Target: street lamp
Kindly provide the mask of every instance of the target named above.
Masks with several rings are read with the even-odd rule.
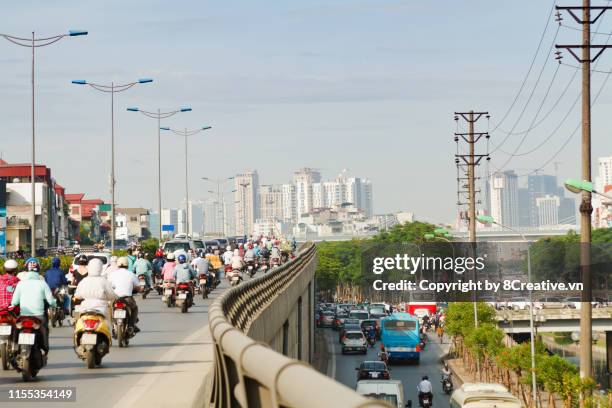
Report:
[[[113,82],[109,85],[88,82],[85,80],[73,80],[72,83],[78,85],[87,85],[98,91],[111,94],[111,181],[110,179],[111,187],[111,253],[113,253],[115,248],[115,186],[116,182],[115,177],[115,158],[114,115],[114,94],[125,91],[138,84],[144,84],[153,82],[153,79],[149,78],[141,78],[136,81],[118,85]],[[160,223],[161,221],[161,214],[160,216]]]
[[[178,130],[172,129],[168,127],[160,127],[160,130],[169,131],[175,134],[180,135],[184,137],[185,161],[185,178],[186,200],[185,226],[185,230],[187,235],[191,235],[191,231],[189,231],[189,210],[188,177],[188,145],[187,140],[189,136],[192,136],[201,132],[213,128],[210,126],[204,126],[204,127],[188,130],[186,127],[182,130]]]
[[[535,405],[537,408],[537,392],[536,371],[535,348],[535,334],[534,329],[533,306],[533,301],[532,290],[529,288],[529,299],[530,305],[529,309],[530,321],[530,339],[532,380],[532,397]],[[531,260],[530,243],[522,233],[511,227],[496,222],[493,217],[485,215],[477,215],[476,220],[483,224],[490,225],[494,224],[500,227],[519,234],[527,246],[527,258],[528,278],[529,282],[532,282],[531,271]]]
[[[596,194],[612,201],[612,197],[604,193],[596,191],[593,186],[593,183],[587,180],[567,179],[564,183],[565,187],[570,191],[577,194],[582,194],[582,203],[580,208],[581,216],[581,258],[580,262],[583,287],[582,294],[580,316],[580,330],[583,334],[580,338],[580,371],[581,377],[592,377],[592,316],[591,303],[592,291],[590,273],[590,260],[591,222],[590,218],[592,209],[591,204],[591,194]],[[587,169],[590,176],[590,165],[582,169]]]
[[[3,37],[8,41],[19,46],[31,48],[31,117],[32,133],[31,140],[32,144],[31,149],[31,197],[32,201],[31,212],[31,256],[35,256],[36,238],[36,230],[35,209],[36,205],[35,194],[35,107],[35,52],[36,48],[47,46],[55,43],[67,37],[84,36],[88,34],[88,31],[78,30],[69,30],[68,34],[63,34],[49,37],[39,38],[35,38],[35,33],[33,30],[31,38],[26,38],[18,37],[7,34],[0,34]]]
[[[224,203],[221,195],[220,188],[221,184],[234,179],[236,177],[232,176],[232,177],[212,179],[207,177],[200,178],[205,181],[211,182],[217,184],[217,193],[218,201],[223,209]],[[224,235],[227,234],[225,226],[225,215],[223,210],[221,210],[221,223]],[[214,194],[214,192],[210,191],[209,192]]]
[[[128,107],[126,111],[135,112],[139,112],[147,117],[157,119],[158,124],[157,129],[157,148],[158,170],[158,195],[159,237],[160,243],[162,239],[162,223],[161,219],[162,207],[161,178],[161,139],[160,135],[161,129],[161,119],[165,119],[175,115],[175,114],[183,112],[189,112],[193,110],[189,107],[184,107],[171,111],[162,112],[158,107],[157,112],[153,112],[142,110],[136,107]]]

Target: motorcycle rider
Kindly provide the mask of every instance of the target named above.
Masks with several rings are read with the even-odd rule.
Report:
[[[55,256],[52,260],[52,268],[48,269],[45,273],[45,280],[54,295],[57,295],[56,291],[63,286],[67,286],[68,282],[65,276],[64,271],[60,269],[61,260]],[[70,312],[70,296],[66,295],[63,300],[63,307],[67,316]]]
[[[206,257],[206,253],[203,251],[201,251],[199,257],[195,258],[192,264],[192,265],[199,275],[200,274],[204,274],[208,276],[209,272],[210,264],[209,260]]]
[[[187,257],[183,254],[179,254],[178,259],[178,263],[175,268],[173,274],[173,278],[176,282],[177,286],[180,283],[190,283],[191,299],[191,304],[194,304],[193,288],[192,281],[198,277],[196,273],[187,262]]]
[[[134,263],[135,263],[137,259],[135,255],[134,256],[133,251],[132,247],[131,247],[127,249],[127,258],[129,263],[128,270],[131,272],[135,271],[134,270]]]
[[[275,242],[271,250],[270,257],[271,261],[276,260],[277,260],[277,262],[280,266],[281,256],[281,252],[278,246],[278,244],[279,243]]]
[[[244,261],[240,253],[239,249],[235,249],[237,250],[234,250],[233,256],[231,260],[231,265],[233,270],[237,270],[242,271],[245,265]]]
[[[165,262],[163,252],[161,248],[157,248],[155,255],[155,258],[152,263],[153,270],[153,274],[155,277],[156,281],[160,279],[162,274],[162,269]]]
[[[25,263],[27,271],[16,287],[11,302],[11,306],[20,306],[20,316],[34,316],[42,322],[40,330],[44,340],[42,349],[46,357],[49,350],[48,327],[48,321],[45,306],[45,301],[52,306],[56,306],[56,301],[49,287],[45,281],[40,279],[39,271],[40,269],[40,264],[37,258],[29,258]]]
[[[76,269],[73,273],[72,284],[76,286],[88,275],[88,267],[87,269],[88,261],[88,257],[84,254],[80,254],[77,259],[77,265],[78,265]]]
[[[223,254],[223,259],[224,265],[228,265],[232,263],[231,262],[233,256],[233,252],[231,248],[232,247],[228,245],[226,248],[226,250]]]
[[[446,361],[444,363],[442,371],[442,380],[443,382],[448,380],[449,381],[451,380],[452,372],[449,367]]]
[[[367,337],[369,341],[373,339],[375,341],[372,343],[372,347],[374,342],[375,344],[376,339],[376,332],[375,328],[371,325],[369,325],[366,329],[366,337]]]
[[[255,253],[254,253],[252,244],[250,244],[247,249],[244,255],[244,261],[246,262],[253,261],[255,257]]]
[[[387,364],[388,364],[388,355],[383,344],[382,343],[380,348],[381,350],[378,354],[379,359]]]
[[[81,310],[93,309],[103,314],[107,319],[109,308],[108,302],[114,301],[116,297],[111,284],[106,278],[101,276],[103,265],[101,260],[96,258],[92,258],[87,265],[88,275],[80,281],[77,287],[74,295],[76,299],[82,299],[81,306]]]
[[[3,268],[0,272],[0,309],[6,308],[10,306],[12,298],[19,280],[15,275],[18,267],[18,265],[16,261],[12,259],[9,259],[4,262]]]
[[[76,254],[80,253],[80,245],[78,241],[75,241],[75,242],[72,249],[74,254],[76,255]]]
[[[426,375],[422,377],[422,381],[417,385],[417,388],[420,407],[423,403],[423,397],[428,395],[432,406],[433,404],[433,400],[432,385],[427,375]]]
[[[174,280],[174,271],[176,267],[176,264],[175,257],[174,253],[170,252],[171,253],[168,253],[166,257],[166,261],[162,269],[162,279],[165,280]]]
[[[119,268],[114,272],[110,278],[110,282],[115,294],[119,298],[124,298],[126,305],[129,309],[130,323],[134,329],[134,333],[137,333],[141,330],[135,325],[138,321],[138,307],[133,295],[133,291],[139,292],[140,290],[138,277],[128,270],[129,262],[127,257],[120,257],[117,261],[117,265]]]
[[[146,285],[149,289],[151,287],[152,265],[146,257],[146,254],[143,252],[138,252],[137,257],[139,258],[135,262],[133,266],[133,272],[135,272],[136,276],[144,275],[145,279]]]

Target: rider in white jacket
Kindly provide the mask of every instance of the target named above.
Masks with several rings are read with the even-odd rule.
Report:
[[[94,309],[107,316],[109,309],[109,302],[114,301],[116,297],[111,283],[105,277],[101,276],[103,265],[100,259],[94,258],[89,261],[87,267],[88,275],[78,285],[75,292],[75,297],[83,300],[80,306],[80,310],[89,310]]]

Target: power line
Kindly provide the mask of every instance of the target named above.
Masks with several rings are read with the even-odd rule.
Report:
[[[550,23],[550,17],[553,13],[555,6],[556,0],[554,0],[550,10],[547,14],[546,24],[540,38],[538,45],[534,54],[527,72],[516,95],[515,96],[513,101],[502,117],[497,126],[492,129],[493,132],[504,122],[512,110],[521,94],[524,88],[534,66],[538,55],[540,51],[544,39]]]

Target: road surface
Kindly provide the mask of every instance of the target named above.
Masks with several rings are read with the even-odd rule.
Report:
[[[419,365],[404,365],[392,364],[391,369],[391,379],[401,380],[404,387],[404,396],[406,400],[412,400],[413,408],[418,408],[418,399],[416,388],[423,375],[428,375],[433,387],[434,394],[433,401],[433,407],[447,407],[449,403],[449,396],[442,391],[441,382],[441,358],[448,350],[448,340],[445,336],[445,343],[440,344],[435,334],[429,334],[430,341],[426,344],[426,349],[422,352]],[[342,355],[341,348],[338,338],[338,332],[329,328],[325,328],[325,335],[330,355],[328,366],[327,375],[355,390],[357,381],[355,368],[364,360],[378,360],[377,354],[380,349],[380,342],[377,342],[375,348],[368,348],[368,355],[356,354]]]
[[[208,329],[208,307],[227,285],[226,281],[206,299],[196,298],[195,305],[185,315],[177,308],[167,308],[153,292],[144,300],[137,296],[141,332],[131,339],[128,348],[120,348],[114,343],[109,354],[105,355],[101,368],[87,369],[85,363],[76,356],[72,344],[72,326],[51,329],[50,345],[51,349],[47,366],[40,371],[36,381],[31,383],[22,382],[21,375],[14,370],[0,372],[0,391],[17,388],[76,387],[77,403],[53,403],[53,407],[83,407],[186,406],[201,385],[206,368],[212,364],[213,355]],[[42,404],[19,403],[13,404],[0,402],[1,406],[38,407]],[[179,386],[188,392],[181,392]]]

